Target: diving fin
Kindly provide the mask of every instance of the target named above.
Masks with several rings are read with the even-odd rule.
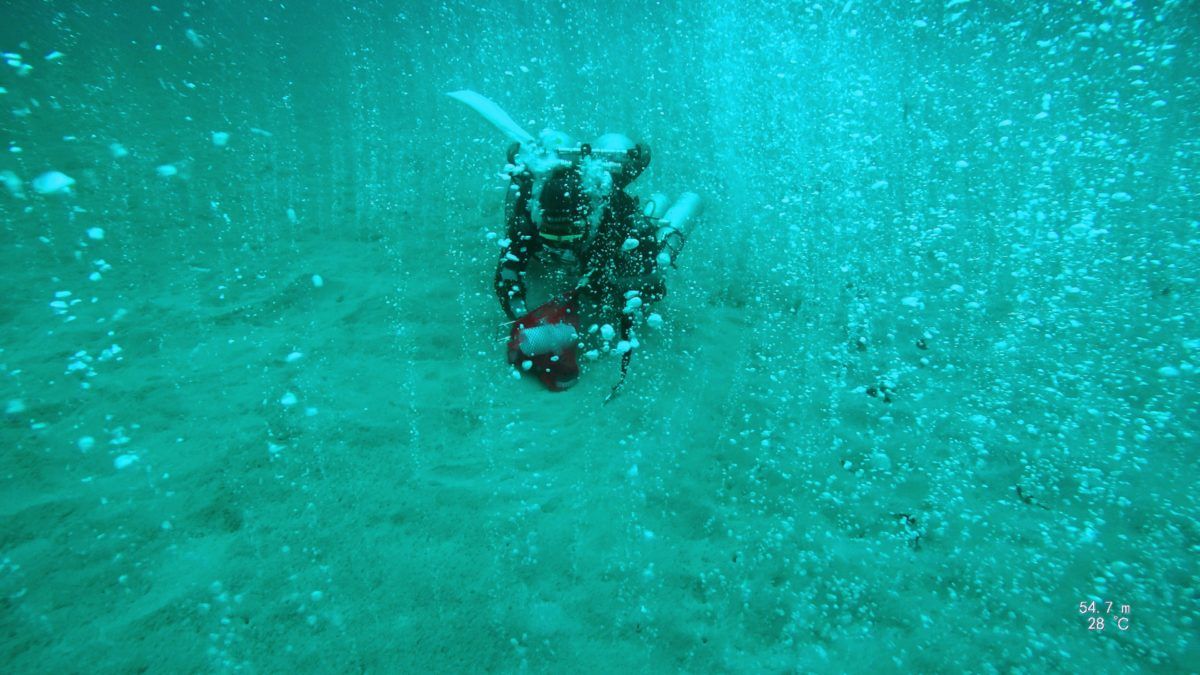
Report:
[[[502,109],[494,102],[478,93],[470,90],[461,90],[449,93],[447,95],[469,106],[512,140],[524,144],[529,144],[534,141],[534,137],[522,128]]]

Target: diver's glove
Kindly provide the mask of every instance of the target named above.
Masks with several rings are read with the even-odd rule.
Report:
[[[532,191],[533,176],[529,169],[523,163],[519,162],[518,157],[521,147],[521,143],[513,143],[509,148],[506,155],[507,164],[501,174],[506,175],[524,192],[528,192]]]
[[[651,151],[650,146],[639,141],[634,147],[627,151],[628,161],[624,163],[620,173],[613,177],[615,185],[620,188],[624,188],[639,176],[649,165],[651,158]]]
[[[649,145],[642,142],[638,142],[633,149],[628,152],[634,164],[638,166],[639,173],[649,166],[651,159],[651,149]]]

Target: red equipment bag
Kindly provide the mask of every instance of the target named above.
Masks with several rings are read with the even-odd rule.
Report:
[[[507,349],[508,362],[520,369],[526,360],[533,364],[529,369],[550,391],[563,391],[576,383],[579,373],[577,350],[579,327],[575,303],[556,297],[522,317],[513,324]]]

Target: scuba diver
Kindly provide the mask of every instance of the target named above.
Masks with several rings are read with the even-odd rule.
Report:
[[[688,224],[701,202],[695,193],[684,193],[669,210],[666,195],[654,194],[644,205],[625,189],[647,169],[652,155],[649,146],[615,133],[604,134],[591,143],[575,144],[563,133],[546,130],[536,141],[492,102],[473,92],[455,92],[449,95],[471,106],[515,141],[508,150],[505,173],[511,180],[505,206],[506,231],[493,283],[503,312],[514,321],[508,350],[510,363],[532,372],[550,389],[560,391],[574,384],[579,373],[575,353],[580,344],[578,316],[581,298],[606,317],[619,312],[619,333],[606,324],[601,332],[606,343],[619,335],[614,351],[622,355],[621,377],[605,401],[610,400],[624,383],[633,351],[638,345],[635,328],[651,304],[665,297],[663,272],[674,264],[685,242]],[[526,269],[535,256],[545,263],[575,270],[579,278],[573,289],[534,309],[527,307]],[[650,315],[652,325],[662,317]]]
[[[580,283],[572,294],[586,291],[602,300],[612,300],[612,294],[623,281],[636,285],[650,283],[643,301],[648,303],[661,297],[664,292],[660,278],[652,278],[658,252],[653,244],[656,227],[638,211],[638,199],[626,193],[623,189],[644,171],[650,160],[650,147],[616,134],[607,134],[597,141],[597,149],[586,143],[579,148],[580,160],[587,161],[598,155],[620,158],[609,177],[610,186],[599,185],[600,191],[585,186],[582,162],[553,167],[535,191],[535,177],[528,167],[516,164],[520,145],[513,144],[508,156],[512,184],[506,204],[506,236],[496,271],[495,284],[502,308],[511,319],[517,319],[526,314],[524,274],[531,257],[543,252],[563,263],[579,262],[582,272]],[[624,250],[627,240],[631,249]]]

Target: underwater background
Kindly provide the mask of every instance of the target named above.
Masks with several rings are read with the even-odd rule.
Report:
[[[573,3],[503,2],[10,0],[0,5],[0,405],[0,667],[6,672],[1196,672],[1198,667],[1197,518],[1200,262],[1198,16],[1196,2],[739,1]],[[553,394],[505,363],[506,320],[491,288],[503,222],[505,137],[445,93],[462,88],[490,97],[532,132],[555,127],[584,140],[615,130],[650,144],[654,162],[629,191],[699,192],[706,209],[668,281],[661,330],[643,332],[622,394],[604,405],[620,358],[587,361],[578,386]]]

